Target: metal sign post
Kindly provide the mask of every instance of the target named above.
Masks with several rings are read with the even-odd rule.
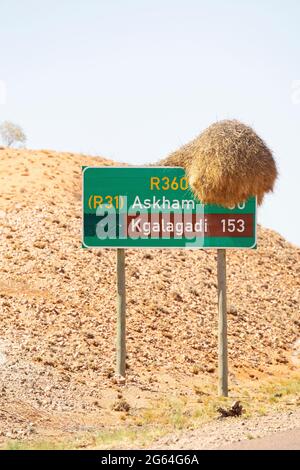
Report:
[[[219,316],[218,325],[218,391],[220,396],[228,397],[228,357],[227,334],[227,310],[226,287],[226,249],[217,249],[217,267],[218,289],[218,314]]]
[[[116,374],[125,377],[126,369],[126,300],[125,277],[125,249],[117,249],[117,339],[116,350],[117,354],[116,363]]]

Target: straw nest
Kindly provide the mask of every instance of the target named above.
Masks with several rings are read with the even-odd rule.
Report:
[[[271,152],[261,138],[249,127],[236,120],[225,120],[213,124],[195,139],[159,162],[160,166],[180,166],[185,168],[191,189],[201,202],[208,204],[216,204],[229,207],[246,200],[252,196],[256,196],[259,205],[261,204],[265,193],[272,191],[277,175],[277,169]]]

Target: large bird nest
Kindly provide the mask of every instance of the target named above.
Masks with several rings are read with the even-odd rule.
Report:
[[[229,207],[246,200],[252,196],[256,196],[259,205],[261,204],[265,193],[272,191],[277,175],[277,169],[271,152],[262,139],[254,132],[252,128],[243,124],[236,120],[225,120],[213,124],[209,127],[195,139],[159,162],[163,166],[180,166],[185,168],[191,189],[201,202],[207,204],[216,204]]]

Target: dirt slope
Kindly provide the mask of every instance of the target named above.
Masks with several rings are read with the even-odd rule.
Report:
[[[112,378],[115,350],[115,252],[111,250],[85,250],[81,248],[81,165],[97,166],[115,164],[105,159],[46,151],[4,150],[0,150],[0,384],[0,401],[11,408],[0,411],[9,429],[13,429],[17,421],[22,433],[28,433],[28,422],[36,416],[47,421],[53,419],[53,412],[82,413],[83,423],[87,410],[97,415],[100,406],[108,421],[113,420],[106,411],[105,399],[111,404],[116,395]],[[144,250],[127,250],[126,258],[127,272],[128,384],[133,387],[166,387],[183,392],[195,376],[215,376],[217,367],[216,328],[216,251]],[[259,228],[258,250],[244,251],[231,251],[228,256],[229,318],[229,351],[231,378],[246,377],[258,378],[274,371],[274,367],[296,368],[298,359],[294,344],[300,336],[299,296],[300,290],[300,250],[288,243],[276,232]],[[15,415],[16,403],[22,404],[23,414]]]

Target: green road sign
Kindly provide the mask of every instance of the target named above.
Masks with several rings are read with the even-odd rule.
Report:
[[[252,198],[230,209],[215,205],[203,205],[191,192],[184,169],[179,167],[83,167],[83,246],[87,248],[95,247],[136,248],[256,248],[256,198]]]

